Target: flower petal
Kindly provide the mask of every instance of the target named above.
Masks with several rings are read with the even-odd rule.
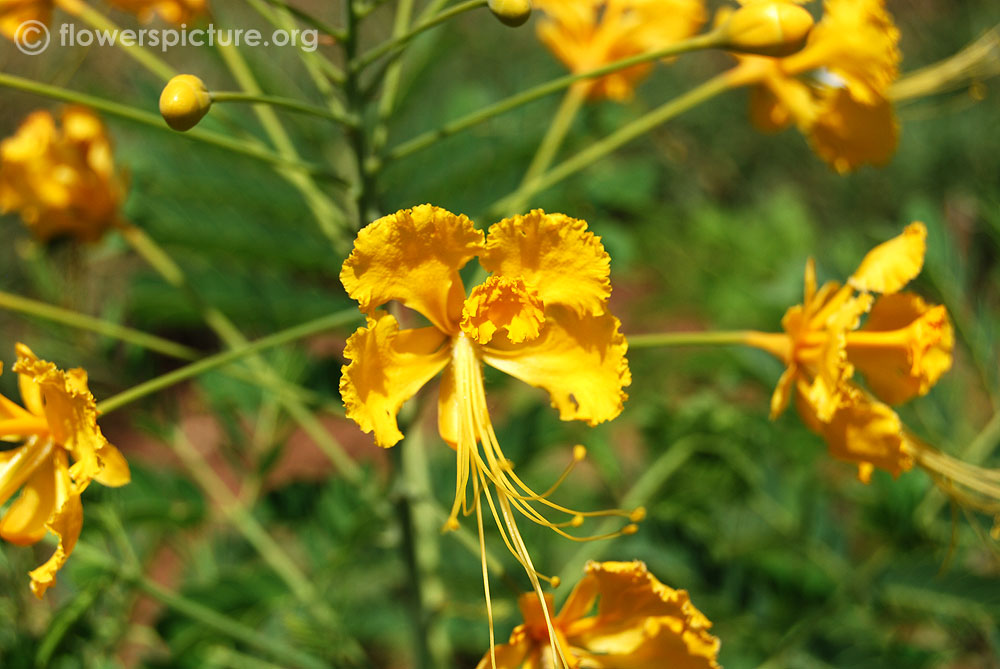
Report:
[[[71,453],[75,462],[69,471],[77,487],[77,492],[82,492],[93,478],[99,474],[103,466],[101,459],[110,445],[98,427],[96,401],[88,389],[86,373],[81,369],[65,371],[59,370],[53,363],[41,360],[26,346],[19,343],[16,348],[19,357],[13,369],[38,386],[44,399],[44,413],[53,441]]]
[[[872,104],[864,104],[855,100],[846,89],[839,88],[828,91],[819,105],[814,123],[805,129],[814,152],[839,173],[844,174],[866,164],[883,167],[891,160],[898,142],[899,128],[892,104],[884,98],[878,96]]]
[[[849,334],[847,350],[849,359],[864,376],[872,391],[881,399],[890,404],[899,404],[919,395],[926,394],[942,374],[951,367],[954,342],[954,333],[945,306],[929,306],[920,296],[910,293],[897,293],[880,297],[875,303],[865,324],[859,333]]]
[[[340,391],[347,410],[347,416],[356,422],[365,433],[374,432],[375,441],[379,446],[390,447],[403,438],[396,422],[396,415],[404,402],[412,396],[448,363],[450,349],[442,345],[447,337],[433,327],[399,331],[397,319],[385,312],[379,312],[375,318],[369,318],[367,326],[359,328],[347,341],[344,354],[349,363],[342,367]]]
[[[571,623],[564,629],[571,645],[585,651],[589,666],[619,669],[640,669],[646,667],[673,667],[707,669],[717,667],[716,657],[720,646],[719,640],[708,632],[711,622],[692,604],[686,591],[673,589],[659,582],[640,561],[622,562],[587,563],[585,579],[595,581],[598,599],[596,616]]]
[[[20,494],[0,521],[0,535],[3,539],[19,545],[28,545],[36,543],[43,538],[46,532],[45,525],[55,509],[56,495],[56,475],[53,457],[48,457],[41,462],[25,483]]]
[[[484,362],[529,384],[547,390],[550,394],[553,406],[558,409],[562,420],[584,420],[591,426],[614,418],[620,413],[627,395],[623,389],[632,382],[626,358],[627,342],[619,330],[620,322],[610,314],[581,317],[566,308],[555,308],[547,312],[546,324],[539,338],[524,344],[506,347],[490,346],[483,349],[482,358]]]
[[[360,231],[352,252],[343,265],[340,278],[349,296],[358,301],[362,311],[372,317],[376,308],[394,299],[421,313],[443,332],[452,333],[456,331],[465,294],[458,270],[483,249],[483,235],[466,216],[455,214],[431,205],[421,205],[380,218]]]
[[[521,278],[510,278],[494,275],[472,290],[464,305],[461,324],[462,330],[480,344],[487,345],[498,330],[503,330],[511,343],[517,344],[537,338],[544,320],[543,305],[535,293],[527,288]]]
[[[95,478],[100,484],[111,487],[119,487],[130,482],[131,478],[129,465],[119,450],[111,444],[107,444],[100,452],[100,457],[102,468]]]
[[[55,464],[56,511],[45,527],[59,538],[56,552],[43,564],[29,573],[31,580],[30,586],[36,597],[42,598],[46,590],[54,584],[56,572],[62,567],[74,548],[82,527],[83,519],[83,512],[81,500],[67,468],[66,453],[56,448],[53,459]]]
[[[897,292],[918,275],[922,268],[926,249],[927,230],[923,223],[915,222],[907,226],[902,234],[877,246],[867,254],[856,271],[849,280],[849,284],[857,290],[887,294]]]
[[[546,306],[559,304],[567,306],[581,316],[588,315],[598,316],[604,312],[611,289],[610,278],[610,258],[597,236],[587,230],[587,222],[560,214],[547,214],[539,209],[524,215],[505,219],[491,226],[487,236],[486,249],[480,261],[484,268],[505,277],[520,277],[529,289],[535,291]]]
[[[821,435],[827,443],[830,454],[839,459],[859,463],[859,478],[867,483],[872,467],[880,467],[895,476],[913,467],[913,459],[906,449],[902,424],[897,414],[883,403],[870,400],[858,392],[852,395],[854,401],[836,411],[828,422],[817,421],[815,409],[802,393],[798,395],[797,407],[806,425]]]

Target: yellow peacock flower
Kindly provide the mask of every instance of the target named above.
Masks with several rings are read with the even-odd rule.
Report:
[[[832,281],[818,288],[813,260],[806,264],[804,302],[789,309],[782,320],[784,334],[750,333],[747,343],[771,352],[788,365],[772,397],[771,412],[774,418],[786,408],[793,392],[797,393],[797,407],[807,425],[825,437],[834,456],[859,463],[859,476],[867,482],[874,465],[897,475],[913,466],[913,458],[899,418],[885,403],[898,404],[927,392],[951,365],[954,333],[944,306],[931,306],[915,294],[900,291],[922,268],[926,247],[926,227],[921,223],[912,223],[899,236],[872,249],[844,286]],[[871,395],[853,381],[855,370],[863,374]],[[868,314],[863,326],[859,327],[863,315]]]
[[[571,592],[558,615],[554,615],[551,596],[546,594],[547,615],[534,595],[523,595],[519,602],[524,622],[513,630],[508,642],[485,654],[476,669],[535,669],[543,667],[565,666],[575,669],[620,669],[636,667],[669,667],[681,669],[713,669],[718,667],[717,656],[721,642],[707,631],[712,623],[692,604],[686,591],[673,589],[659,582],[640,561],[627,562],[589,562],[585,568],[585,576]],[[546,615],[551,618],[555,633],[552,643],[546,622]]]
[[[538,25],[538,34],[543,43],[574,73],[584,72],[628,57],[663,48],[694,34],[706,20],[703,0],[535,0],[535,7],[547,15]],[[619,101],[631,98],[636,84],[647,75],[652,66],[644,63],[577,85],[585,88],[589,98],[606,98]]]
[[[58,537],[58,547],[50,559],[30,573],[32,591],[39,599],[55,581],[56,574],[72,552],[82,527],[83,513],[80,495],[93,479],[106,486],[122,486],[130,481],[129,467],[120,452],[106,440],[97,425],[97,405],[87,386],[87,374],[82,368],[62,372],[53,364],[39,359],[24,344],[16,344],[18,359],[13,368],[17,373],[24,408],[0,395],[0,440],[21,444],[0,452],[0,505],[5,504],[19,488],[21,492],[0,520],[0,538],[21,545],[35,544],[50,531]]]
[[[578,527],[586,516],[618,515],[632,520],[621,532],[634,532],[644,510],[578,512],[547,499],[554,487],[540,495],[523,481],[501,449],[491,423],[483,383],[483,363],[547,391],[562,420],[583,420],[591,426],[615,418],[622,410],[631,378],[626,358],[627,345],[618,320],[608,312],[610,258],[584,221],[537,210],[493,224],[486,237],[468,218],[427,204],[383,217],[361,230],[340,275],[348,294],[357,301],[369,320],[347,340],[340,389],[349,416],[382,447],[391,447],[403,438],[395,419],[402,404],[443,369],[438,402],[438,425],[441,438],[457,452],[456,496],[444,529],[457,529],[459,515],[475,515],[482,547],[484,497],[507,546],[525,569],[539,599],[543,594],[538,580],[556,581],[537,572],[518,529],[515,512],[566,537],[578,539],[563,528]],[[424,316],[432,325],[402,330],[395,316],[379,308],[392,300]],[[491,275],[466,296],[459,271],[475,256]],[[543,510],[566,515],[565,521],[550,521]],[[584,457],[585,448],[574,448],[574,464]],[[484,585],[489,603],[489,589],[484,560]]]
[[[728,74],[733,85],[752,85],[750,119],[759,129],[771,132],[783,129],[794,122],[820,157],[839,172],[844,173],[866,164],[881,165],[890,161],[898,140],[898,125],[888,96],[888,89],[898,76],[901,57],[898,47],[899,32],[884,6],[884,0],[825,0],[823,18],[812,28],[804,48],[781,59],[757,55],[739,55],[740,64]]]
[[[0,212],[5,213],[16,211],[36,236],[43,241],[61,235],[69,235],[81,241],[95,241],[116,222],[120,205],[124,198],[125,187],[114,166],[111,145],[104,126],[98,117],[85,107],[71,106],[63,109],[59,128],[49,111],[37,111],[28,116],[14,135],[0,142]]]

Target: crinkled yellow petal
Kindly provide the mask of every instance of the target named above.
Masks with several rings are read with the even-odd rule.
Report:
[[[778,381],[772,395],[770,403],[770,418],[773,420],[781,415],[787,407],[794,389],[794,384],[798,370],[794,364],[785,369]]]
[[[359,232],[352,252],[343,265],[340,278],[349,296],[358,301],[362,311],[372,317],[376,308],[390,301],[395,300],[421,313],[442,331],[451,334],[457,331],[465,294],[458,271],[483,249],[483,233],[475,228],[468,218],[431,205],[422,205],[383,217],[368,225]]]
[[[43,564],[29,573],[32,591],[38,598],[42,598],[46,590],[54,584],[56,573],[64,564],[74,548],[80,533],[83,521],[83,512],[81,500],[67,468],[65,453],[56,448],[53,456],[55,464],[56,511],[46,525],[47,529],[58,537],[58,544],[55,553]]]
[[[759,130],[768,133],[775,133],[785,129],[791,124],[792,118],[788,108],[781,103],[770,88],[758,84],[750,89],[749,108],[749,115],[752,125]]]
[[[882,296],[876,301],[864,326],[860,332],[848,335],[847,353],[850,360],[865,377],[868,385],[879,398],[890,404],[899,404],[919,395],[926,394],[942,374],[951,367],[954,342],[954,332],[945,307],[928,305],[919,295],[905,292]]]
[[[537,338],[544,321],[543,304],[534,292],[528,289],[521,277],[511,278],[493,275],[472,290],[464,305],[461,324],[462,330],[480,344],[488,344],[497,330],[503,330],[511,343],[517,344]]]
[[[42,461],[25,483],[18,497],[0,520],[0,537],[7,541],[21,545],[34,544],[43,538],[46,532],[45,526],[55,510],[56,498],[56,475],[54,458],[48,457]]]
[[[872,298],[866,294],[847,299],[827,320],[825,331],[826,338],[811,366],[813,377],[804,387],[800,384],[800,390],[805,392],[809,402],[815,409],[819,420],[823,422],[830,420],[833,414],[850,399],[845,396],[850,394],[849,381],[853,375],[854,369],[847,356],[847,333],[857,328],[861,317],[871,308]]]
[[[861,393],[855,393],[853,402],[835,412],[830,421],[820,422],[816,420],[815,409],[802,394],[798,396],[797,406],[805,424],[822,436],[827,443],[831,455],[839,459],[859,463],[859,477],[866,483],[873,467],[881,468],[896,476],[912,467],[913,458],[906,450],[902,424],[897,414],[885,404],[867,399]]]
[[[891,160],[898,142],[899,127],[891,103],[884,98],[878,96],[872,104],[860,104],[844,89],[832,89],[824,96],[814,123],[806,129],[812,147],[816,154],[841,174],[854,170],[863,165],[883,166]]]
[[[375,441],[379,446],[390,447],[403,438],[395,418],[402,405],[447,364],[450,354],[445,335],[432,327],[400,331],[396,318],[385,312],[378,312],[375,318],[369,318],[367,325],[358,329],[347,341],[344,354],[349,363],[342,367],[340,390],[346,409],[346,415],[357,423],[365,433],[374,432]]]
[[[561,420],[582,420],[592,426],[614,418],[620,413],[627,395],[623,389],[632,382],[626,357],[627,342],[619,330],[620,322],[610,314],[580,317],[567,308],[554,308],[546,312],[546,323],[539,338],[520,345],[484,347],[482,357],[484,362],[529,384],[547,390],[550,394],[552,405],[559,410]]]
[[[560,214],[547,214],[541,209],[502,220],[490,227],[487,238],[486,249],[480,261],[484,268],[501,276],[522,279],[528,288],[536,293],[546,307],[553,305],[565,305],[580,315],[599,315],[604,312],[611,289],[610,278],[610,258],[597,236],[588,230],[586,222]]]
[[[87,386],[86,374],[81,368],[63,372],[52,363],[38,359],[28,347],[19,343],[16,347],[18,358],[13,370],[27,377],[39,387],[44,400],[44,413],[53,441],[71,453],[75,461],[69,472],[77,487],[77,492],[81,492],[102,469],[101,458],[109,444],[97,425],[97,414],[96,401]]]
[[[907,226],[900,235],[875,247],[865,257],[858,268],[849,280],[849,284],[856,290],[887,294],[897,292],[920,273],[923,265],[926,248],[927,229],[922,222],[914,222]]]
[[[581,649],[578,653],[586,666],[610,669],[640,669],[646,667],[679,667],[685,669],[709,669],[718,667],[716,659],[721,642],[707,631],[712,623],[692,604],[686,591],[673,589],[659,582],[640,561],[592,563],[587,564],[585,579],[596,581],[596,586],[584,586],[588,590],[596,590],[598,601],[596,616],[575,621],[563,627],[571,646]],[[583,609],[578,602],[571,602],[576,610]]]
[[[100,452],[100,459],[102,468],[95,478],[100,484],[111,487],[119,487],[130,482],[131,478],[129,465],[119,450],[111,444],[107,444]]]

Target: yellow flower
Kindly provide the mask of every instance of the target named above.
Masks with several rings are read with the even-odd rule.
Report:
[[[87,386],[86,372],[80,368],[62,372],[53,364],[39,359],[24,344],[16,344],[18,359],[13,369],[17,372],[24,408],[0,395],[0,440],[22,444],[0,453],[0,505],[6,503],[18,489],[23,490],[0,520],[0,536],[10,542],[23,545],[37,543],[49,530],[59,538],[57,550],[46,562],[30,573],[32,592],[41,598],[74,548],[82,526],[83,516],[80,495],[92,479],[109,486],[122,486],[130,480],[129,467],[119,451],[106,440],[97,425],[96,403]]]
[[[794,391],[798,395],[797,406],[807,425],[825,437],[833,454],[839,458],[859,462],[861,478],[867,480],[873,464],[896,475],[912,466],[912,460],[903,444],[903,428],[896,414],[882,402],[897,404],[926,393],[951,365],[954,334],[944,306],[930,306],[917,295],[900,291],[922,268],[926,247],[926,227],[921,223],[912,223],[899,236],[872,249],[845,285],[830,282],[817,289],[814,262],[806,263],[804,303],[789,308],[782,321],[783,334],[749,333],[747,343],[771,352],[787,365],[771,400],[772,418],[782,413]],[[881,401],[870,396],[853,379],[855,370],[863,374],[870,389]],[[867,314],[863,327],[860,321]]]
[[[28,116],[14,135],[0,142],[0,213],[17,211],[36,236],[45,241],[59,235],[70,235],[82,241],[95,241],[116,221],[118,210],[124,196],[124,186],[114,167],[110,142],[103,124],[92,112],[83,107],[72,106],[62,109],[60,128],[48,111],[37,111]]]
[[[662,48],[694,34],[706,20],[703,0],[536,0],[535,6],[547,15],[538,25],[539,38],[574,73],[587,71],[622,59]],[[589,97],[627,100],[632,96],[636,83],[647,75],[651,67],[650,63],[631,67],[578,85],[587,87]]]
[[[582,420],[592,425],[615,418],[621,412],[631,378],[625,356],[627,345],[618,320],[608,312],[610,259],[599,240],[581,220],[537,210],[495,223],[486,238],[467,217],[423,204],[382,218],[362,229],[340,274],[342,283],[369,320],[347,340],[340,389],[349,416],[382,447],[391,447],[403,438],[395,418],[403,403],[443,369],[438,402],[439,435],[457,452],[456,495],[445,529],[458,528],[458,515],[476,515],[481,544],[483,540],[481,500],[484,496],[508,547],[525,568],[537,594],[541,598],[539,579],[550,580],[536,571],[519,532],[513,511],[572,539],[563,527],[578,527],[586,516],[616,514],[638,522],[643,511],[578,512],[554,503],[525,484],[502,451],[491,424],[483,384],[483,363],[547,391],[562,420]],[[396,317],[378,308],[393,300],[423,315],[431,326],[401,330]],[[467,296],[459,272],[475,256],[491,275]],[[543,514],[545,508],[569,517],[556,523]],[[573,463],[583,458],[585,448],[574,449]],[[630,523],[623,532],[636,530]]]
[[[111,0],[113,4],[126,11],[136,14],[141,22],[146,23],[152,21],[154,15],[158,15],[166,22],[177,25],[190,23],[197,17],[207,11],[207,0]]]
[[[547,613],[543,611],[539,600],[531,595],[523,595],[519,603],[525,623],[514,629],[507,644],[495,648],[495,669],[535,669],[562,665],[577,669],[644,669],[656,667],[682,669],[711,669],[719,666],[716,660],[721,642],[707,631],[712,623],[692,604],[686,591],[673,589],[660,583],[640,561],[627,562],[588,562],[585,575],[570,594],[558,615],[552,615],[552,596],[546,596]],[[489,669],[494,664],[488,651],[476,669]],[[552,619],[555,635],[551,639],[545,622],[546,616]]]
[[[12,40],[17,41],[23,37],[17,33],[24,22],[33,21],[47,25],[50,23],[54,4],[52,0],[0,0],[0,33]],[[36,35],[24,35],[33,39]]]
[[[751,120],[763,131],[777,131],[794,122],[808,138],[815,152],[839,172],[847,172],[865,164],[881,165],[888,162],[895,150],[898,138],[898,124],[887,96],[888,88],[897,77],[900,58],[898,47],[899,33],[881,0],[826,0],[823,19],[813,28],[803,50],[783,58],[748,55],[738,56],[740,63],[730,74],[733,85],[755,85],[751,97]]]

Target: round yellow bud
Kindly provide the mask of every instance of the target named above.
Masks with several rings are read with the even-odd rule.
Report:
[[[195,126],[208,112],[212,102],[211,97],[205,85],[201,79],[193,75],[184,74],[175,76],[169,80],[162,92],[159,101],[159,109],[161,114],[169,127],[177,131],[186,131]]]
[[[504,24],[512,27],[516,27],[525,23],[530,16],[532,9],[531,0],[488,0],[488,6],[491,12]]]
[[[724,43],[722,47],[729,50],[775,57],[783,57],[799,51],[804,45],[806,39],[814,24],[814,19],[808,11],[799,5],[779,0],[775,2],[758,2],[741,7],[730,14],[722,27]]]

